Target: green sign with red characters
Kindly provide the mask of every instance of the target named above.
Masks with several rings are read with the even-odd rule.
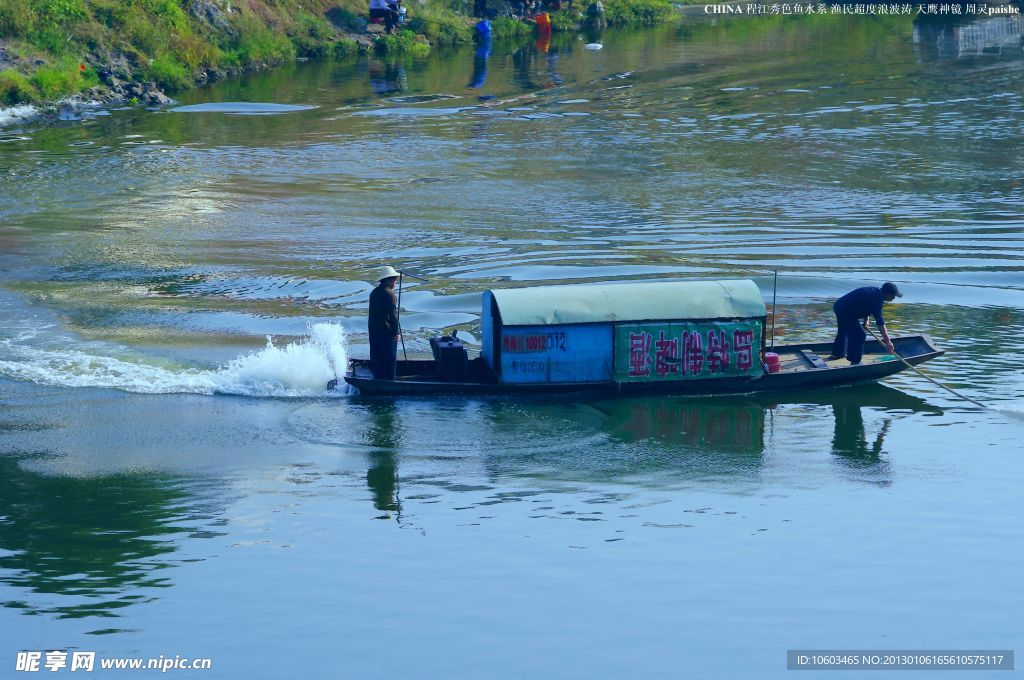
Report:
[[[614,375],[617,382],[648,382],[688,380],[744,376],[759,377],[763,372],[760,356],[763,326],[760,320],[730,322],[683,322],[624,324],[616,325],[614,336]]]

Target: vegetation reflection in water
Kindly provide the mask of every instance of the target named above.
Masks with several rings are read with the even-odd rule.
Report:
[[[4,492],[0,497],[0,544],[5,552],[0,557],[1,581],[20,594],[2,604],[31,615],[51,615],[59,618],[120,617],[122,609],[160,597],[157,590],[174,586],[174,574],[164,570],[177,564],[174,554],[183,540],[218,534],[202,527],[204,516],[196,511],[194,492],[173,478],[133,475],[87,478],[42,474],[23,467],[25,459],[7,454],[0,458],[0,475],[4,480]]]

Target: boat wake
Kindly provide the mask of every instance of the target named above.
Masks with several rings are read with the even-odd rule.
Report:
[[[1009,408],[1002,407],[998,408],[993,408],[994,411],[1020,424],[1024,424],[1024,410],[1015,408]]]
[[[118,357],[72,349],[48,349],[21,343],[17,339],[0,342],[0,376],[49,386],[107,388],[147,394],[189,393],[194,394],[225,394],[258,397],[299,397],[346,396],[346,390],[326,391],[327,382],[343,373],[347,365],[347,339],[342,326],[330,323],[311,324],[307,337],[278,347],[269,336],[265,348],[238,357],[217,369],[202,369],[128,356]]]

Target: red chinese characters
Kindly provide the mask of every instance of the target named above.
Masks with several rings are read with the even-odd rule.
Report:
[[[685,352],[685,370],[691,375],[696,375],[700,374],[704,366],[703,338],[699,332],[691,332],[687,331],[682,334]]]
[[[650,377],[650,362],[651,364],[650,352],[653,336],[645,332],[630,333],[629,338],[629,366],[628,373],[629,377]]]
[[[756,344],[760,337],[760,327],[753,323],[713,322],[680,322],[661,325],[632,326],[616,339],[623,352],[615,359],[620,380],[636,379],[668,380],[714,378],[730,375],[752,375],[760,367]],[[624,351],[628,343],[628,355]]]
[[[655,375],[661,379],[671,374],[675,374],[679,372],[679,363],[678,359],[679,339],[675,338],[666,339],[665,330],[659,331],[659,339],[654,343],[655,347]]]
[[[752,330],[735,330],[733,336],[733,347],[735,352],[737,368],[741,371],[746,372],[752,368],[753,364],[753,353],[752,348],[753,344],[754,334]]]
[[[729,344],[725,339],[725,332],[721,330],[709,330],[708,335],[707,364],[709,373],[723,373],[728,370],[729,362]]]

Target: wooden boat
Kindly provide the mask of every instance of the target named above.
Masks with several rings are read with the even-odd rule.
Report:
[[[877,381],[905,370],[907,366],[875,340],[866,344],[864,357],[860,365],[852,366],[845,360],[825,361],[832,343],[780,345],[774,349],[780,355],[781,369],[778,373],[766,373],[758,378],[718,379],[667,383],[608,383],[501,384],[480,357],[470,360],[467,380],[460,382],[444,381],[435,371],[436,361],[431,359],[399,361],[397,379],[393,381],[373,379],[368,360],[353,359],[344,380],[365,395],[438,395],[455,394],[478,395],[507,395],[541,393],[662,393],[704,395],[721,394],[738,394],[823,388]],[[936,347],[928,334],[893,338],[893,343],[897,352],[911,365],[917,365],[942,355],[945,351]]]
[[[906,364],[875,340],[867,342],[861,364],[853,366],[845,359],[826,361],[832,342],[779,345],[771,351],[779,355],[779,372],[769,372],[764,363],[766,308],[756,285],[751,281],[700,281],[561,286],[486,291],[483,297],[483,345],[481,354],[452,371],[451,356],[397,362],[396,380],[375,380],[368,360],[352,359],[344,380],[364,395],[515,395],[557,393],[606,394],[676,394],[709,395],[804,390],[876,381],[944,354],[926,334],[893,338],[894,348]]]

